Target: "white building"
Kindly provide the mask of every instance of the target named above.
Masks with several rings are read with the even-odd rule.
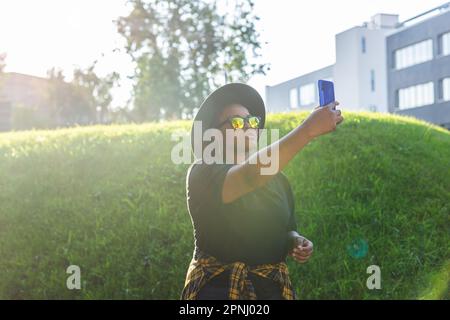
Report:
[[[422,13],[401,23],[398,20],[398,15],[378,14],[372,17],[371,21],[345,31],[336,35],[336,64],[327,67],[273,86],[266,86],[266,104],[269,112],[280,112],[295,109],[308,109],[319,104],[317,85],[319,79],[333,80],[335,84],[335,95],[344,110],[388,112],[413,116],[450,129],[450,1],[442,5]]]
[[[398,15],[384,14],[378,14],[373,16],[370,22],[352,28],[336,35],[336,60],[335,64],[313,72],[273,86],[266,86],[266,104],[269,112],[280,112],[295,109],[309,109],[313,106],[318,105],[318,96],[317,83],[318,79],[332,80],[335,84],[336,98],[346,110],[363,110],[383,112],[388,112],[386,56],[386,37],[398,24]]]
[[[346,110],[362,110],[382,112],[388,112],[387,100],[386,40],[386,35],[392,31],[396,26],[398,22],[398,15],[378,14],[373,17],[371,22],[364,25],[352,28],[336,35],[336,62],[334,66],[334,75],[335,89],[337,97]]]

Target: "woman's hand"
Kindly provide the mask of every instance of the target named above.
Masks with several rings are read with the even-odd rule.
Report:
[[[311,113],[304,121],[300,126],[304,127],[307,134],[311,139],[330,132],[335,130],[338,124],[340,124],[344,119],[341,114],[341,111],[334,108],[340,103],[338,102],[334,102],[322,107],[316,107]]]
[[[313,243],[309,240],[300,235],[295,238],[294,242],[294,246],[289,255],[295,260],[299,263],[303,263],[302,264],[307,262],[311,256],[313,252]]]

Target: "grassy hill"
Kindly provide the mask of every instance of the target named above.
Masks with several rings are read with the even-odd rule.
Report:
[[[174,131],[190,129],[190,122],[180,121],[158,124],[98,126],[47,131],[0,133],[0,299],[178,299],[193,249],[192,226],[186,209],[185,186],[186,165],[174,165],[170,160],[171,147],[177,142],[170,140]],[[301,299],[448,299],[448,283],[450,276],[449,234],[450,192],[450,132],[413,119],[389,115],[347,113],[344,124],[335,132],[311,142],[289,165],[284,172],[288,176],[295,194],[299,231],[315,243],[315,254],[306,266],[289,262],[291,276]],[[291,113],[269,116],[268,127],[282,129],[282,134],[300,123],[306,113]],[[66,289],[66,268],[73,264],[81,267],[82,290]],[[366,288],[367,268],[370,264],[381,267],[382,290],[370,290]]]

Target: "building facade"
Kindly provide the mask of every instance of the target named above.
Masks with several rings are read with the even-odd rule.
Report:
[[[265,94],[267,111],[276,113],[288,111],[292,109],[308,109],[312,106],[317,103],[318,99],[316,85],[318,79],[324,79],[333,80],[334,69],[334,65],[332,65],[322,69],[282,83],[272,87],[266,86],[266,90]]]
[[[450,129],[450,11],[446,11],[438,15],[411,26],[402,28],[387,38],[388,102],[390,112],[412,116],[443,126]]]
[[[101,118],[101,110],[93,109],[90,98],[90,92],[85,88],[75,87],[70,83],[62,81],[55,85],[50,79],[12,72],[0,74],[0,131],[19,130],[25,130],[35,128],[48,128],[65,127],[77,124],[84,125],[101,122],[106,123],[111,120],[109,114],[105,113]]]
[[[37,116],[47,116],[48,110],[42,106],[46,106],[48,86],[48,80],[43,78],[18,73],[12,72],[4,73],[0,76],[0,131],[8,131],[12,129],[13,125],[13,118],[14,108],[38,108]]]
[[[378,14],[372,17],[370,21],[337,34],[335,38],[336,56],[336,64],[273,86],[266,86],[266,101],[268,112],[281,112],[296,109],[311,109],[311,106],[318,105],[317,81],[320,79],[333,80],[335,84],[336,98],[346,110],[357,111],[389,112],[409,115],[447,127],[450,120],[449,98],[450,94],[450,59],[449,54],[450,48],[450,2],[399,24],[398,15],[386,14]]]

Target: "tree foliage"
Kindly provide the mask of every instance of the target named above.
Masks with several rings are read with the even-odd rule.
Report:
[[[107,115],[113,98],[111,91],[118,83],[120,76],[116,71],[108,74],[104,77],[100,77],[95,73],[96,60],[93,64],[84,70],[78,68],[74,70],[72,83],[77,91],[84,97],[84,99],[88,104],[90,109],[99,114],[98,121],[103,123],[105,120],[105,115]]]
[[[54,68],[51,68],[47,73],[48,82],[47,101],[51,122],[50,126],[66,126],[76,124],[86,124],[92,121],[95,115],[93,111],[91,98],[87,92],[81,88],[75,86],[69,82],[66,82],[62,70]]]
[[[95,69],[96,61],[92,65],[85,69],[78,68],[74,70],[72,82],[66,82],[62,70],[53,68],[48,71],[48,79],[47,102],[53,124],[53,126],[61,126],[77,124],[86,124],[98,122],[104,122],[104,117],[108,113],[112,98],[111,90],[117,83],[119,76],[117,72],[112,72],[104,77],[100,77],[96,74]]]
[[[266,72],[267,65],[260,62],[260,44],[256,24],[259,19],[253,12],[254,4],[252,0],[217,1],[205,0],[130,0],[131,10],[128,16],[120,17],[117,21],[118,32],[126,39],[126,50],[136,64],[133,89],[135,111],[142,120],[157,119],[162,111],[166,118],[178,118],[184,115],[192,115],[193,111],[208,94],[212,90],[228,82],[238,81],[245,82],[253,75]]]

